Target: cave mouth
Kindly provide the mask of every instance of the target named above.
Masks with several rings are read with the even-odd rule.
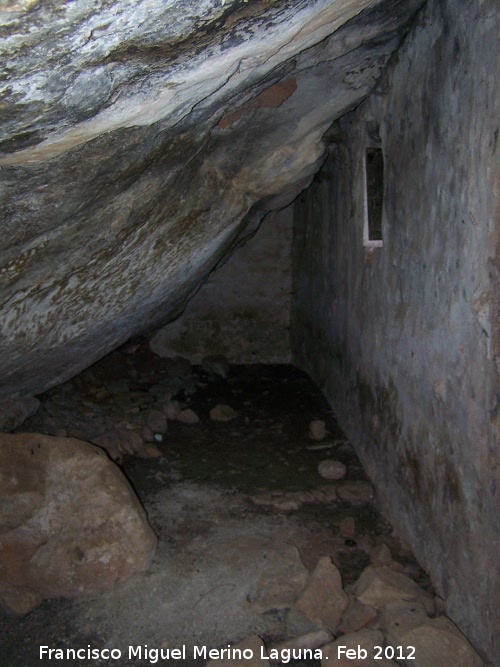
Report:
[[[0,653],[3,665],[38,664],[40,646],[55,648],[112,648],[121,652],[121,660],[82,659],[78,665],[151,665],[152,649],[186,647],[187,656],[167,664],[202,665],[207,660],[191,655],[195,646],[216,649],[257,634],[270,650],[282,642],[327,630],[296,607],[306,579],[326,557],[340,569],[343,589],[349,592],[369,564],[388,567],[415,580],[432,601],[432,585],[406,545],[402,544],[380,511],[373,490],[352,447],[339,426],[324,396],[305,373],[289,364],[230,365],[221,357],[209,357],[200,365],[191,365],[187,358],[160,358],[145,341],[126,345],[71,380],[39,396],[41,408],[17,430],[85,440],[105,448],[119,464],[144,505],[159,543],[150,569],[99,595],[72,600],[48,599],[22,619],[7,619],[1,629]],[[360,617],[344,613],[336,631],[339,635],[372,623],[377,611],[366,605]],[[335,460],[346,466],[333,481],[324,471],[325,461]],[[320,665],[320,659],[307,655],[295,664]]]
[[[344,484],[373,493],[354,458],[347,462],[345,480],[323,483],[315,456],[344,463],[355,448],[385,515],[428,573],[438,597],[418,586],[419,604],[399,598],[361,628],[396,646],[403,632],[422,643],[417,652],[424,665],[497,665],[499,633],[498,520],[499,345],[498,296],[498,16],[494,0],[291,0],[186,3],[215,10],[203,21],[176,2],[37,2],[22,0],[1,13],[7,81],[1,105],[7,139],[1,143],[2,239],[0,256],[0,431],[37,429],[43,434],[1,433],[0,500],[0,604],[27,616],[3,624],[1,649],[7,665],[44,663],[26,636],[67,648],[69,641],[175,642],[211,624],[214,644],[264,635],[268,641],[325,642],[324,628],[340,642],[346,618],[335,616],[354,590],[356,600],[344,610],[353,629],[382,603],[366,590],[417,586],[403,574],[410,565],[388,528],[372,538],[359,515],[375,503],[341,491]],[[85,585],[102,590],[101,575],[118,570],[125,583],[94,598],[62,602],[54,592],[63,573],[46,554],[50,549],[71,566],[65,574],[84,570],[90,557],[74,529],[71,550],[56,529],[45,545],[45,528],[58,525],[74,486],[84,482],[90,469],[109,480],[64,515],[73,527],[98,510],[102,493],[124,508],[114,483],[135,507],[131,520],[89,524],[94,541],[103,541],[92,557],[103,570]],[[46,452],[46,439],[86,453],[86,464],[66,475],[53,473],[51,512],[39,511],[45,480],[32,463]],[[292,363],[309,375],[333,408],[344,437],[323,398],[309,412],[287,392],[307,381],[288,366],[284,377],[275,365]],[[106,451],[132,481],[160,539],[154,562],[127,579],[127,562],[140,552],[143,565],[156,539],[133,489]],[[109,557],[105,548],[107,528],[116,537],[138,524],[145,538]],[[286,403],[287,415],[258,416],[255,386],[268,410],[275,394]],[[15,586],[36,584],[40,567],[53,578],[44,592]],[[242,608],[266,625],[234,626]],[[176,459],[168,460],[176,431],[187,434]],[[15,461],[27,491],[17,499]],[[164,374],[185,383],[165,392]],[[152,338],[117,349],[132,337],[152,333]],[[168,621],[182,610],[176,635]],[[270,567],[286,561],[286,578]],[[242,585],[241,570],[259,577]],[[214,401],[195,405],[204,390]],[[340,589],[333,560],[345,577]],[[317,550],[309,560],[300,543]],[[251,404],[240,406],[237,387]],[[192,437],[206,428],[206,441]],[[118,414],[106,412],[115,400]]]

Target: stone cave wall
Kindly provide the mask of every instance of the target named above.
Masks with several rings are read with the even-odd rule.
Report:
[[[292,347],[295,360],[322,386],[375,483],[382,506],[396,529],[411,545],[445,603],[447,613],[485,656],[494,662],[499,655],[498,568],[499,538],[498,513],[498,459],[495,436],[498,431],[498,267],[496,260],[499,221],[497,127],[499,117],[496,90],[498,17],[494,2],[430,1],[388,70],[385,81],[363,105],[339,121],[331,134],[330,157],[310,188],[295,204],[294,273],[294,299],[292,305]],[[366,147],[382,147],[384,162],[383,248],[364,245],[365,193],[364,159]]]
[[[289,363],[291,356],[289,332],[291,293],[291,264],[293,208],[288,207],[266,216],[255,233],[224,262],[216,268],[189,303],[181,317],[159,330],[149,342],[153,350],[165,356],[185,356],[197,364],[207,355],[224,355],[230,363]]]

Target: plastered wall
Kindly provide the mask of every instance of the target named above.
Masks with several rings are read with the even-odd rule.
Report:
[[[422,565],[428,570],[438,594],[446,599],[447,612],[492,664],[500,664],[499,635],[499,502],[497,437],[498,431],[498,201],[498,9],[492,1],[430,0],[391,66],[386,78],[374,95],[332,129],[330,155],[316,181],[295,203],[294,298],[292,309],[292,346],[295,359],[322,386],[377,487],[379,499],[398,532],[409,541]],[[382,146],[385,170],[382,248],[363,246],[364,188],[363,158],[366,146]]]
[[[293,223],[293,210],[289,207],[267,215],[254,236],[234,252],[227,261],[211,273],[207,281],[191,300],[182,316],[159,331],[150,342],[152,349],[167,356],[183,355],[198,364],[205,355],[224,355],[232,363],[288,363],[291,357],[289,331],[291,292],[291,258]]]

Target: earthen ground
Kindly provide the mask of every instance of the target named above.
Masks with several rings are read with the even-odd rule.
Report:
[[[226,378],[208,374],[198,367],[193,368],[196,383],[174,397],[198,413],[201,421],[193,426],[170,420],[162,442],[156,443],[163,455],[152,460],[126,456],[121,465],[146,509],[160,543],[151,570],[98,597],[74,600],[50,599],[23,618],[3,618],[0,630],[0,664],[5,667],[32,667],[43,664],[63,664],[39,659],[40,644],[55,648],[118,647],[126,653],[127,646],[140,644],[157,647],[188,645],[226,646],[256,632],[268,643],[287,638],[286,609],[272,609],[260,614],[251,608],[248,598],[263,572],[270,572],[265,559],[272,556],[274,569],[290,567],[296,555],[310,572],[321,556],[330,556],[341,570],[345,589],[351,585],[370,561],[369,552],[374,545],[385,541],[394,557],[421,586],[431,590],[427,576],[400,543],[374,501],[355,504],[339,501],[302,503],[298,509],[286,511],[251,500],[269,492],[280,494],[309,492],[328,482],[320,477],[316,468],[325,457],[340,460],[347,466],[346,480],[367,480],[364,471],[322,394],[305,374],[291,366],[232,366]],[[127,382],[128,400],[137,403],[136,415],[154,404],[150,388],[165,381],[164,362],[143,349],[133,355],[122,350],[103,360],[81,376],[42,395],[42,409],[18,430],[48,432],[77,430],[93,438],[92,427],[117,412],[113,391],[101,392],[99,401],[90,400],[99,382],[111,389],[119,382]],[[238,415],[230,422],[213,422],[208,411],[218,403],[229,404]],[[108,665],[119,667],[150,665],[149,661],[78,660],[80,667]],[[319,443],[309,438],[309,423],[315,419],[325,420],[329,434]],[[354,518],[355,534],[343,534],[339,524],[348,517]],[[202,662],[169,660],[168,665],[204,664]]]

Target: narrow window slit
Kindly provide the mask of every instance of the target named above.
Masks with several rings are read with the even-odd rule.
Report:
[[[364,236],[364,245],[371,247],[383,247],[383,242],[382,227],[383,205],[384,183],[384,166],[382,148],[368,147],[365,152],[365,161],[364,165],[365,181],[365,213]]]

